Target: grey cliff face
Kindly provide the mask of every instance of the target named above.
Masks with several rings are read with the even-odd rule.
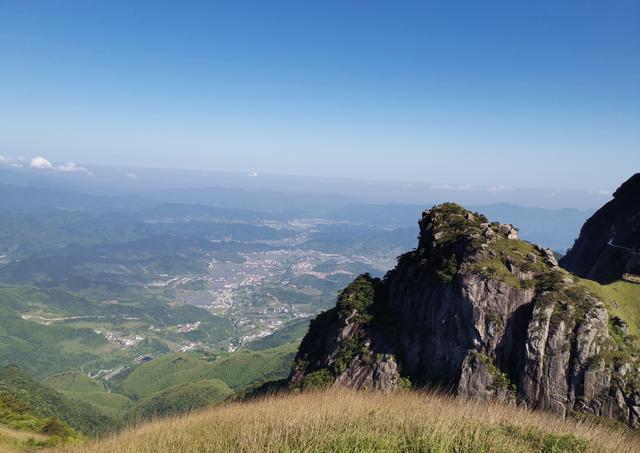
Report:
[[[614,194],[613,199],[596,212],[583,226],[579,236],[574,245],[561,260],[562,267],[577,275],[604,283],[609,283],[620,279],[631,273],[631,278],[640,274],[640,173],[637,173],[619,187]]]
[[[328,385],[389,391],[410,383],[414,386],[436,386],[469,398],[494,399],[551,410],[563,415],[575,412],[611,417],[633,426],[640,425],[639,363],[634,342],[623,330],[624,320],[611,320],[603,302],[596,297],[574,276],[559,268],[552,252],[517,239],[517,230],[511,226],[488,222],[482,215],[468,212],[455,204],[443,204],[423,213],[418,248],[400,257],[397,266],[381,280],[365,275],[359,277],[339,295],[336,308],[322,314],[314,321],[300,347],[289,382],[293,389]]]

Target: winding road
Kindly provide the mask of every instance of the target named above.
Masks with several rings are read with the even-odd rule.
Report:
[[[616,248],[625,250],[635,255],[636,255],[640,256],[640,252],[637,252],[632,249],[628,247],[618,245],[613,243],[613,239],[612,239],[606,244],[609,246]]]

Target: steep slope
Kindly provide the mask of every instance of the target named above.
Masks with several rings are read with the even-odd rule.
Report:
[[[37,305],[55,306],[57,302],[71,304],[85,301],[68,293],[61,292],[54,296],[45,291],[29,287],[16,287],[0,286],[0,366],[15,364],[30,375],[41,378],[50,373],[63,371],[67,369],[79,368],[84,364],[98,360],[96,352],[108,342],[89,328],[75,329],[65,324],[44,325],[24,318],[21,314],[36,310]]]
[[[94,435],[102,433],[114,428],[116,424],[115,420],[99,411],[89,404],[81,401],[69,399],[59,392],[37,382],[14,366],[8,366],[0,369],[0,392],[25,404],[34,416],[42,418],[57,417],[84,434]]]
[[[286,344],[299,342],[305,335],[308,329],[309,319],[300,319],[296,320],[290,321],[270,335],[251,341],[247,346],[247,348],[253,351],[259,351],[276,347]]]
[[[399,257],[398,265],[381,280],[361,275],[338,296],[337,307],[316,317],[302,342],[289,381],[289,386],[306,388],[330,385],[386,390],[406,386],[409,380],[415,386],[438,386],[469,397],[518,401],[565,415],[574,411],[612,417],[634,426],[639,426],[640,400],[638,377],[638,355],[635,340],[610,317],[603,301],[577,278],[559,268],[552,252],[520,240],[513,226],[487,222],[485,217],[449,203],[423,212],[418,248]]]
[[[115,378],[110,384],[121,393],[135,401],[144,400],[159,392],[184,383],[196,383],[203,380],[220,380],[234,391],[239,391],[249,386],[254,386],[266,381],[286,378],[296,351],[297,344],[286,344],[276,348],[254,351],[242,350],[218,356],[198,353],[180,353],[168,354],[135,367],[128,373],[123,373]]]
[[[38,447],[49,447],[68,442],[79,442],[83,437],[67,424],[55,417],[44,418],[33,414],[29,405],[18,399],[0,390],[0,452],[30,451]]]
[[[188,382],[171,387],[156,393],[136,404],[127,415],[127,419],[134,421],[162,417],[190,412],[197,409],[214,405],[223,401],[234,392],[223,382],[217,379],[204,380],[193,383]]]
[[[640,173],[637,173],[619,187],[613,196],[614,198],[594,214],[584,225],[576,242],[560,263],[564,268],[580,276],[604,283],[610,283],[622,278],[625,273],[640,275]]]
[[[110,391],[100,382],[79,372],[68,372],[48,377],[43,383],[46,386],[56,390],[69,399],[80,401],[84,404],[88,403],[101,413],[107,415],[115,420],[119,420],[132,404],[130,400],[123,395]]]

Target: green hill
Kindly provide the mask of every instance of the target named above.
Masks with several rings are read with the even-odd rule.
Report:
[[[76,329],[60,324],[46,325],[23,319],[20,313],[26,312],[38,304],[46,303],[46,297],[43,293],[29,288],[9,287],[2,287],[0,291],[0,365],[16,364],[30,374],[40,377],[52,372],[57,372],[72,368],[79,368],[84,364],[96,359],[95,351],[106,344],[106,340],[91,329]]]
[[[103,293],[98,289],[86,290],[91,296],[86,296],[80,291],[71,292],[57,288],[36,288],[28,286],[0,286],[0,365],[16,364],[30,375],[40,378],[68,371],[97,372],[103,369],[113,369],[128,365],[141,355],[160,355],[176,349],[185,342],[199,342],[215,350],[224,349],[233,330],[230,321],[213,315],[207,310],[186,304],[178,304],[169,292],[162,290],[127,288],[115,298],[108,292]],[[177,325],[199,320],[200,325],[197,330],[183,334],[178,332]],[[142,340],[122,348],[122,340],[142,336]],[[111,341],[105,338],[107,331],[111,337]]]
[[[39,447],[49,447],[68,442],[79,442],[83,437],[67,424],[56,417],[40,417],[33,414],[29,405],[0,390],[0,452],[19,451]]]
[[[299,319],[287,323],[281,328],[269,335],[251,342],[247,346],[249,350],[257,351],[277,347],[281,345],[289,343],[300,342],[307,332],[310,319]]]
[[[43,418],[56,417],[60,419],[84,434],[93,435],[105,432],[115,427],[116,423],[114,419],[102,413],[88,403],[67,398],[62,393],[39,383],[15,366],[8,366],[0,369],[0,392],[26,405],[34,416]]]
[[[121,393],[135,401],[143,400],[155,393],[185,382],[196,382],[207,378],[207,373],[211,364],[205,355],[194,353],[174,353],[159,357],[149,362],[135,367],[125,376],[117,376],[112,383]]]
[[[80,373],[74,372],[68,372],[49,377],[42,383],[49,387],[55,389],[68,398],[88,403],[104,414],[116,419],[120,418],[132,405],[131,401],[123,395],[108,391],[102,384],[91,378]]]
[[[216,379],[212,380],[204,380],[194,383],[186,383],[171,387],[156,393],[140,402],[128,413],[127,418],[130,420],[139,420],[179,414],[189,412],[193,410],[219,403],[234,393],[224,382]]]
[[[290,344],[262,351],[239,351],[215,357],[196,353],[182,353],[168,354],[136,367],[129,373],[113,384],[118,386],[122,393],[134,400],[141,400],[147,398],[155,393],[186,382],[195,383],[202,380],[219,379],[234,390],[238,390],[249,385],[270,380],[280,379],[288,375],[297,348],[297,344]]]
[[[279,379],[287,377],[290,372],[294,357],[297,351],[297,342],[261,351],[238,351],[230,355],[221,357],[214,362],[209,376],[220,379],[236,391],[240,390],[250,385]]]
[[[240,351],[222,354],[218,356],[194,353],[177,353],[165,355],[146,363],[136,366],[104,384],[78,372],[66,372],[50,376],[41,385],[14,365],[0,369],[0,393],[25,404],[34,416],[44,420],[56,416],[79,431],[90,436],[106,433],[120,426],[124,419],[131,421],[183,413],[221,402],[238,391],[268,380],[285,378],[289,372],[296,349],[296,344],[289,344],[261,351]]]
[[[640,336],[640,284],[623,281],[617,281],[610,284],[602,285],[592,280],[581,279],[582,283],[584,284],[600,298],[604,301],[611,316],[617,316],[627,322],[629,327],[629,332],[631,335]]]

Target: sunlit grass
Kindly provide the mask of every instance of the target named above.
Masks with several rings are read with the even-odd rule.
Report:
[[[607,285],[601,285],[596,282],[584,279],[580,279],[586,286],[605,302],[608,310],[611,315],[620,317],[629,323],[630,333],[634,335],[640,335],[640,284],[622,281],[618,281]]]
[[[577,452],[640,451],[640,442],[635,434],[615,428],[609,428],[589,422],[565,421],[551,414],[497,404],[464,401],[448,396],[410,392],[383,394],[342,391],[324,392],[272,397],[252,402],[232,403],[184,416],[161,420],[130,428],[108,438],[65,450],[75,452],[289,452],[365,452],[374,451],[397,452]]]

